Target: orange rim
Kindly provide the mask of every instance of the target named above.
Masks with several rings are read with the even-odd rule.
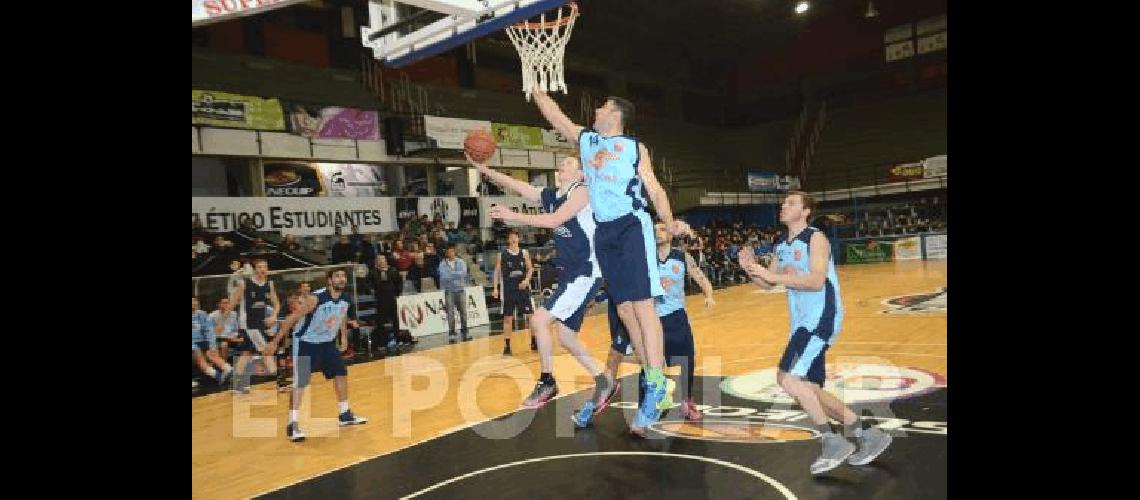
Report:
[[[578,7],[576,2],[570,2],[570,3],[559,7],[559,11],[567,5],[570,7],[570,12],[566,15],[555,21],[539,22],[532,22],[524,21],[511,25],[516,28],[529,30],[548,29],[563,26],[575,20],[578,15]]]

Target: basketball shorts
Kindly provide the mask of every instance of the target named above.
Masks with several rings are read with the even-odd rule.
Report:
[[[606,281],[608,293],[612,302],[621,303],[648,299],[665,294],[660,282],[658,266],[656,262],[656,247],[653,224],[648,214],[643,210],[639,210],[607,222],[596,222],[595,240],[595,251],[603,277]]]

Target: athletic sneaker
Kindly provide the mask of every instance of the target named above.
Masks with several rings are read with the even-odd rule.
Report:
[[[866,465],[873,461],[889,446],[893,439],[891,435],[882,431],[877,427],[872,427],[869,429],[865,429],[857,439],[858,443],[858,451],[850,456],[847,461],[850,465]]]
[[[505,356],[511,356],[512,354],[510,346],[510,344],[505,344],[505,346],[502,355]]]
[[[615,379],[609,391],[601,401],[594,400],[590,401],[591,405],[595,406],[594,414],[600,414],[609,406],[620,390],[621,382]]]
[[[193,380],[192,378],[192,389],[197,389],[199,386],[199,384],[197,380]]]
[[[287,436],[289,440],[294,442],[303,441],[305,437],[304,433],[300,430],[298,424],[294,422],[290,422],[287,426]]]
[[[531,343],[530,343],[532,352],[533,351],[537,351],[537,347],[536,338],[532,335],[531,339]]]
[[[692,399],[688,398],[682,402],[680,409],[685,420],[692,422],[699,422],[702,418],[702,414],[696,407]]]
[[[670,386],[676,384],[670,379],[666,378],[664,384],[655,384],[647,380],[645,394],[634,420],[630,427],[632,433],[644,438],[646,434],[646,428],[660,418],[662,410],[670,408],[673,403],[671,396],[672,389]]]
[[[599,413],[595,408],[594,402],[591,400],[587,400],[582,407],[571,416],[573,422],[576,428],[585,428],[590,424],[594,416]]]
[[[840,435],[833,432],[827,432],[821,437],[822,445],[822,452],[819,458],[811,464],[810,469],[811,474],[816,475],[831,471],[843,463],[856,450],[856,446]]]
[[[347,410],[339,415],[338,420],[338,426],[358,425],[366,423],[368,421],[366,418],[354,415],[351,410]]]
[[[227,379],[229,379],[233,372],[233,368],[223,371],[217,372],[216,376],[216,380],[219,385],[224,385]]]
[[[530,395],[522,404],[522,408],[535,409],[540,408],[546,404],[551,399],[558,394],[557,383],[547,384],[539,381]]]

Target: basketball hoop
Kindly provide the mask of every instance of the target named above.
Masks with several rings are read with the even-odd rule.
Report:
[[[522,88],[528,101],[531,99],[531,91],[536,87],[548,92],[559,90],[566,94],[567,88],[564,79],[564,52],[579,13],[576,2],[571,2],[558,8],[556,12],[542,14],[537,22],[522,21],[509,26],[506,30],[520,57],[522,74]]]

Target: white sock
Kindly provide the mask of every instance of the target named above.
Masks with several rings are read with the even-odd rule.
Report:
[[[216,377],[217,372],[216,371],[213,367],[207,367],[207,369],[205,373],[210,377]]]
[[[339,412],[342,413],[349,411],[349,403],[346,401],[342,401],[338,403],[339,408]]]
[[[298,419],[298,416],[299,410],[290,410],[289,415],[289,422],[292,423],[296,423]]]
[[[223,371],[226,372],[231,372],[233,371],[233,367],[230,364],[226,363],[223,366]]]

